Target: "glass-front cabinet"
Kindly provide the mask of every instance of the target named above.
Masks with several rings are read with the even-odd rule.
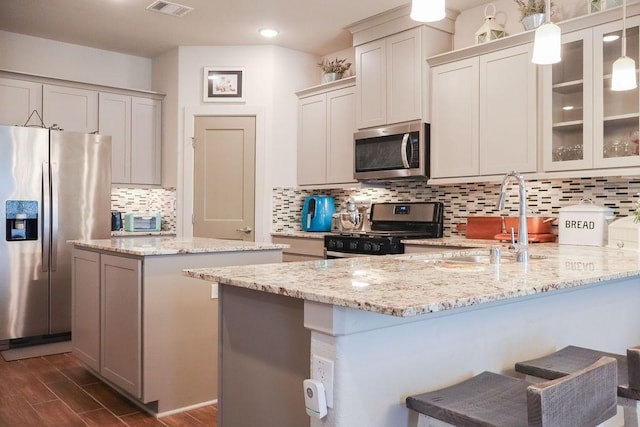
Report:
[[[622,22],[608,24],[563,35],[562,62],[543,68],[543,99],[544,171],[562,171],[586,169],[640,166],[640,156],[638,150],[638,132],[640,121],[640,101],[638,89],[621,92],[611,91],[611,71],[613,62],[621,56]],[[637,67],[640,49],[638,29],[640,18],[635,17],[627,20],[627,55],[635,60]]]
[[[594,76],[596,84],[594,92],[595,99],[603,101],[594,103],[594,109],[596,120],[594,120],[594,167],[599,168],[633,166],[640,166],[640,159],[638,142],[638,134],[640,122],[640,101],[638,89],[623,91],[611,91],[611,75],[613,63],[622,55],[622,25],[620,21],[594,28],[593,33],[595,47],[594,58]],[[634,60],[637,68],[639,61],[639,25],[640,21],[637,17],[627,20],[626,39],[626,55]]]

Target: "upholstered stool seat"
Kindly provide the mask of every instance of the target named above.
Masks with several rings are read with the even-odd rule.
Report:
[[[420,426],[441,425],[446,424],[463,427],[471,426],[522,427],[532,426],[557,427],[595,426],[616,415],[616,359],[604,357],[582,370],[555,380],[535,384],[519,379],[489,372],[484,372],[458,384],[438,390],[408,397],[406,401],[407,407],[418,412],[420,419]],[[431,425],[431,419],[442,421]]]
[[[568,346],[552,354],[535,359],[516,363],[515,371],[535,377],[552,380],[577,371],[583,369],[602,357],[611,357],[617,359],[618,386],[617,391],[619,396],[627,399],[640,400],[640,346],[627,349],[627,356],[615,354],[574,346]]]

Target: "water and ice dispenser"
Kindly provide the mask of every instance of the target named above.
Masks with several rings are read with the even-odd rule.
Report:
[[[6,230],[6,241],[38,240],[38,202],[25,200],[7,200],[5,212]]]

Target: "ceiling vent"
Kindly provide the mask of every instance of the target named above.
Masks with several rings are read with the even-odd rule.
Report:
[[[173,16],[181,17],[185,15],[193,10],[193,8],[186,6],[162,0],[157,0],[145,9]]]

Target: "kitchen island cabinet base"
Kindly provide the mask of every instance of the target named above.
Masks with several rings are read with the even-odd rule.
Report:
[[[281,262],[282,254],[280,250],[175,254],[138,257],[75,247],[73,257],[73,319],[72,352],[90,368],[98,377],[153,415],[162,416],[215,402],[217,398],[217,366],[215,362],[218,346],[218,301],[215,297],[215,285],[207,282],[185,277],[181,269]],[[106,259],[113,266],[113,258],[128,262],[140,263],[140,279],[137,283],[119,284],[119,288],[138,291],[140,312],[135,316],[127,315],[128,320],[134,319],[126,329],[126,336],[137,336],[136,358],[130,358],[131,347],[118,350],[118,331],[105,329],[109,324],[105,317],[118,315],[118,310],[125,306],[131,308],[131,299],[127,299],[122,307],[118,303],[118,295],[103,288],[110,282],[101,277]],[[105,355],[112,354],[110,370],[105,370]],[[116,380],[120,377],[127,378],[125,385]],[[124,356],[115,363],[113,357]],[[107,295],[110,301],[101,301]]]

